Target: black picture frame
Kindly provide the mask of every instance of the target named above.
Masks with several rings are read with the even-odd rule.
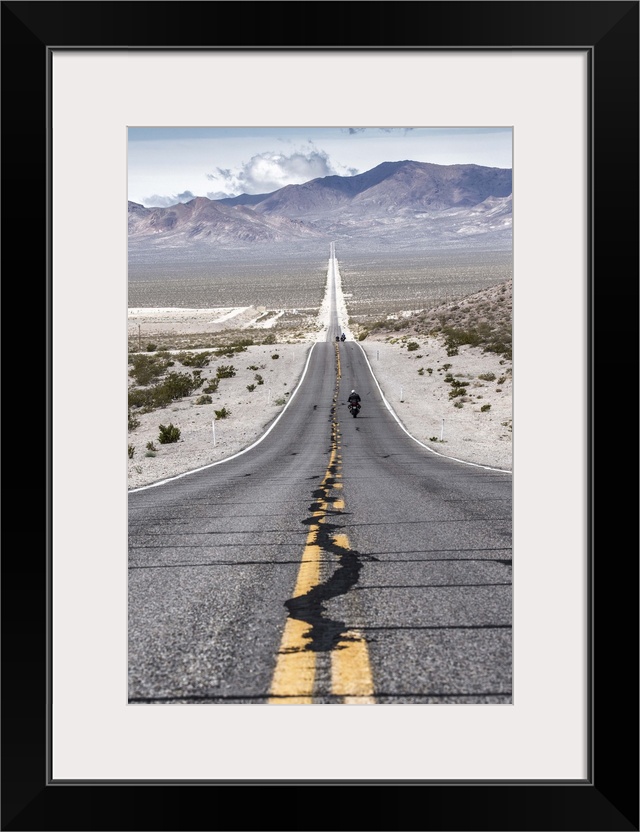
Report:
[[[29,341],[40,381],[46,375],[46,421],[34,423],[38,446],[15,466],[9,456],[6,498],[15,497],[16,511],[6,522],[15,533],[2,559],[2,830],[327,830],[582,830],[638,830],[638,526],[627,530],[626,516],[637,517],[627,498],[630,466],[636,473],[637,452],[628,465],[629,425],[612,417],[611,409],[636,414],[638,365],[627,366],[637,355],[638,267],[638,2],[382,2],[367,2],[215,2],[2,2],[2,53],[4,290],[12,309],[26,288],[15,272],[34,282],[41,301],[38,335]],[[591,233],[589,266],[589,435],[588,484],[589,695],[588,778],[583,782],[534,781],[445,782],[332,780],[330,770],[323,781],[193,782],[138,781],[58,783],[50,780],[50,586],[52,505],[51,484],[51,242],[49,142],[50,120],[49,62],[52,48],[90,49],[278,48],[586,50],[589,54],[591,111],[589,209]],[[33,511],[42,518],[42,534],[36,538],[31,523]],[[638,433],[636,419],[631,426],[634,450]],[[336,753],[349,753],[336,736]],[[560,369],[562,335],[558,335]]]

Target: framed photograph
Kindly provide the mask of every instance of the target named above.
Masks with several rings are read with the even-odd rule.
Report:
[[[20,518],[37,506],[43,512],[43,549],[16,533],[3,558],[3,830],[204,829],[638,830],[637,535],[618,528],[627,500],[603,498],[629,486],[610,436],[627,425],[615,413],[636,382],[625,365],[638,346],[622,313],[638,308],[638,2],[480,2],[367,3],[2,2],[5,289],[15,291],[10,320],[32,306],[19,290],[31,279],[40,293],[38,369],[45,356],[46,446],[42,503],[32,500],[35,465],[21,466]],[[513,701],[508,704],[355,707],[131,704],[127,694],[127,477],[122,420],[127,342],[127,138],[130,127],[220,127],[431,125],[453,127],[500,125],[512,130],[514,211]],[[302,809],[298,797],[322,797],[327,788],[340,798]],[[18,426],[38,407],[23,390]],[[244,809],[241,789],[258,798]],[[345,797],[358,799],[345,821]],[[296,800],[293,816],[283,798]]]

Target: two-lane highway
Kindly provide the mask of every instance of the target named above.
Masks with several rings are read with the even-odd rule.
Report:
[[[335,342],[340,329],[336,314],[335,258],[332,246],[328,277],[331,317],[325,340],[311,346],[307,368],[281,419],[257,446],[226,462],[129,495],[129,702],[154,702],[311,704],[442,703],[508,703],[512,701],[511,605],[511,474],[447,460],[424,449],[404,432],[387,409],[361,348],[354,341]],[[348,412],[345,399],[355,386],[364,400],[361,413],[355,420]]]

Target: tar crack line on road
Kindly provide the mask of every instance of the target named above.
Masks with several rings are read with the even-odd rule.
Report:
[[[310,527],[293,595],[284,603],[289,613],[278,654],[270,692],[270,704],[313,704],[314,696],[337,697],[342,704],[375,704],[374,688],[367,644],[361,632],[351,629],[346,622],[332,619],[325,614],[326,604],[330,599],[346,594],[356,586],[365,557],[350,548],[347,536],[336,522],[329,521],[344,516],[344,502],[342,498],[340,434],[336,413],[340,375],[340,354],[336,344],[336,381],[330,415],[331,439],[329,464],[319,488],[313,492],[313,501],[310,506],[311,516],[304,522]],[[330,690],[318,691],[318,656],[330,656]],[[323,580],[323,573],[337,563],[337,567]]]

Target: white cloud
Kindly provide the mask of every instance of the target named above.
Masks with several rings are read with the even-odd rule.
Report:
[[[207,178],[216,183],[224,192],[254,194],[269,193],[291,184],[302,184],[311,180],[331,175],[350,175],[359,172],[352,168],[345,168],[334,164],[327,153],[312,147],[311,149],[294,151],[289,154],[271,151],[255,155],[238,169],[228,169],[217,168],[215,172],[207,174]]]
[[[204,194],[208,199],[213,200],[218,200],[233,197],[239,195],[237,194],[220,191],[212,192],[210,191]]]
[[[185,203],[190,201],[196,197],[191,191],[185,191],[181,193],[170,195],[161,195],[155,194],[144,199],[143,204],[147,206],[160,207],[166,207],[180,203]]]

